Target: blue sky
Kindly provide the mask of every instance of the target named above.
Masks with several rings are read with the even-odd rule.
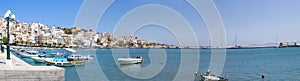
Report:
[[[265,43],[276,42],[276,35],[279,41],[295,41],[300,40],[300,23],[300,9],[299,0],[215,0],[215,3],[222,17],[225,28],[227,39],[228,45],[233,45],[236,33],[238,36],[238,42],[240,45],[263,44]],[[40,22],[52,26],[69,27],[73,27],[78,12],[83,2],[82,0],[0,0],[0,14],[4,14],[7,9],[11,9],[14,14],[16,14],[16,19],[22,22]],[[209,38],[206,26],[204,25],[202,20],[200,16],[193,10],[189,4],[182,0],[163,0],[165,1],[157,0],[133,0],[129,1],[125,0],[117,0],[112,6],[108,8],[107,13],[105,13],[96,30],[100,32],[112,32],[117,21],[126,13],[130,10],[142,5],[149,4],[158,4],[170,7],[178,12],[182,15],[188,20],[196,34],[200,45],[209,45]],[[138,30],[134,35],[139,37],[143,39],[150,40],[162,43],[173,44],[178,44],[176,39],[172,33],[162,28],[158,27],[149,27],[151,26]]]

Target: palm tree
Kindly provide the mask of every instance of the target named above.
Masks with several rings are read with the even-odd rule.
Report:
[[[20,42],[22,46],[24,43],[24,41],[22,40]]]
[[[33,45],[32,44],[32,42],[29,42],[29,46]]]
[[[41,43],[41,42],[39,40],[37,43],[39,47]]]
[[[52,44],[51,43],[47,43],[47,46],[50,47],[51,47]]]
[[[15,44],[18,45],[19,43],[18,39],[16,42],[15,40]]]
[[[45,42],[44,45],[47,45],[49,43]]]
[[[55,43],[53,43],[53,45],[55,48],[57,44]]]
[[[63,44],[63,47],[66,47],[66,44]]]
[[[39,46],[44,47],[44,43],[43,42],[39,43],[42,45]]]
[[[29,42],[27,40],[25,44],[27,45],[25,46],[28,46]]]

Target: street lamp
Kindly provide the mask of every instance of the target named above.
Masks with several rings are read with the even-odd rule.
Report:
[[[15,19],[15,15],[10,13],[12,12],[9,10],[8,9],[6,13],[5,13],[4,17],[7,21],[7,58],[6,59],[10,60],[11,59],[10,56],[10,42],[9,44],[10,40],[9,29],[9,23],[10,19],[14,20]],[[9,18],[9,16],[10,16],[10,17]]]
[[[2,39],[3,41],[2,35],[2,31],[0,34],[0,39],[1,37],[0,41],[1,53],[5,52],[4,51],[4,47],[2,45]]]

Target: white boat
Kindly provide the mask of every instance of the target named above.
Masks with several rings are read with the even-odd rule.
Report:
[[[67,58],[57,57],[53,59],[45,59],[45,63],[46,61],[49,65],[50,64],[61,67],[75,66],[80,65],[84,65],[85,63],[85,61],[84,60],[78,61],[68,61]]]
[[[51,58],[39,57],[31,57],[34,61],[38,63],[42,63],[46,61],[44,60],[53,60],[55,58]]]
[[[201,75],[201,80],[199,81],[228,81],[228,79],[225,75],[225,77],[216,76],[214,75],[210,75],[210,70],[207,70],[209,71],[205,73],[207,74],[201,74],[200,77]]]
[[[38,54],[40,52],[36,51],[26,51],[27,53],[32,54]]]
[[[93,59],[93,56],[91,55],[84,55],[74,54],[72,55],[67,57],[67,59],[72,61],[75,60],[89,60]]]
[[[24,58],[36,57],[40,56],[38,51],[26,51],[25,53],[21,54],[21,57]]]
[[[75,53],[76,51],[76,50],[69,48],[63,48],[67,51],[69,51]]]
[[[122,65],[123,64],[135,64],[142,63],[143,59],[142,57],[138,57],[134,58],[119,58],[117,59],[118,63]]]
[[[50,56],[61,56],[63,54],[58,52],[56,53],[50,53]]]
[[[39,56],[36,54],[30,54],[24,53],[20,55],[22,56],[20,57],[24,58],[37,57]]]
[[[57,53],[51,53],[48,55],[52,56],[56,56]]]

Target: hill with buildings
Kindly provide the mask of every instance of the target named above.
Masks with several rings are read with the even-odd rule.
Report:
[[[178,48],[178,47],[165,44],[161,44],[154,42],[149,41],[140,39],[138,37],[132,36],[122,36],[110,34],[106,32],[96,32],[90,29],[89,30],[83,29],[79,27],[63,28],[53,26],[49,26],[41,23],[35,22],[30,23],[20,22],[16,20],[11,20],[10,23],[10,42],[12,45],[25,46],[29,46],[50,47],[70,47],[87,48],[91,47],[108,48]],[[4,18],[0,18],[0,33],[2,37],[2,43],[6,43],[7,39],[7,28],[6,26],[7,22]]]

